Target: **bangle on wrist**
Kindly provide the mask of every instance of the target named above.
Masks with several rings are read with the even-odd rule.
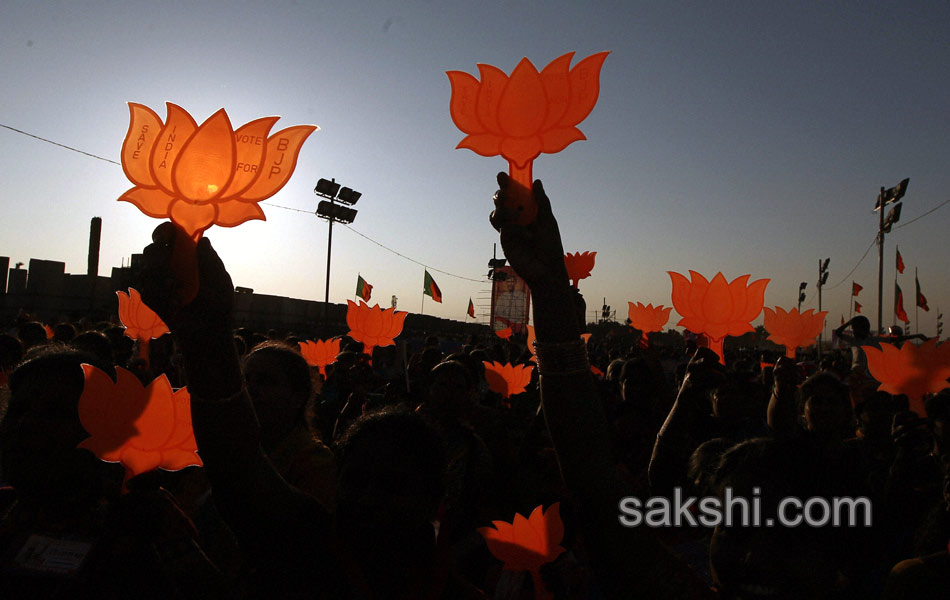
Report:
[[[586,343],[582,338],[565,342],[547,343],[535,341],[534,344],[539,373],[541,375],[566,375],[586,373],[590,372],[590,366],[587,353]]]

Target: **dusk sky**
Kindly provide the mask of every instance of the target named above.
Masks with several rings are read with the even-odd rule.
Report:
[[[400,310],[421,310],[424,263],[443,291],[443,305],[426,298],[424,313],[463,321],[469,300],[488,295],[487,264],[498,236],[488,223],[495,173],[508,167],[504,159],[455,148],[464,135],[451,121],[449,69],[478,75],[477,63],[489,63],[509,73],[523,56],[540,68],[565,53],[575,52],[574,62],[607,49],[598,104],[579,127],[588,138],[533,163],[554,205],[566,251],[597,251],[596,269],[579,286],[592,310],[609,303],[623,321],[628,301],[671,305],[669,271],[770,279],[764,305],[795,308],[799,282],[808,282],[803,309],[817,308],[818,261],[830,256],[830,276],[822,297],[831,328],[848,316],[852,280],[865,287],[858,298],[874,325],[877,311],[877,215],[872,212],[879,189],[910,178],[901,221],[885,241],[884,326],[892,324],[896,245],[909,269],[898,277],[906,310],[914,321],[914,268],[932,311],[920,314],[919,332],[934,336],[937,308],[950,308],[950,279],[946,275],[950,190],[950,3],[944,2],[442,2],[431,1],[215,2],[48,2],[3,0],[0,7],[0,252],[14,263],[35,258],[66,261],[66,272],[85,273],[90,218],[103,217],[100,275],[142,249],[158,222],[117,198],[132,186],[118,165],[25,136],[11,127],[117,163],[129,123],[128,101],[145,104],[164,118],[166,100],[184,108],[200,123],[223,106],[235,127],[262,116],[281,115],[273,131],[302,123],[321,127],[304,143],[295,173],[283,190],[261,204],[268,220],[206,231],[237,284],[265,293],[322,301],[326,277],[327,223],[314,215],[319,198],[312,191],[318,179],[330,177],[363,193],[352,229],[334,225],[330,301],[353,299],[358,272],[374,286],[372,302],[388,308],[394,294]]]

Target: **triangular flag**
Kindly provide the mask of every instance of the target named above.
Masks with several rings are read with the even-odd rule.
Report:
[[[359,274],[357,283],[355,295],[361,298],[367,303],[370,299],[373,286],[367,283]]]
[[[900,321],[907,323],[910,321],[903,307],[903,296],[902,291],[898,284],[895,281],[895,314]]]
[[[426,269],[424,277],[424,294],[428,295],[433,298],[434,301],[441,303],[442,301],[442,295],[438,286]]]
[[[469,317],[474,318],[475,318],[475,310],[473,302],[471,298],[470,297],[467,313]]]
[[[927,301],[925,297],[921,292],[919,282],[915,274],[916,292],[916,306],[921,308],[925,311],[929,311],[929,306],[927,305]]]
[[[855,301],[854,306],[854,311],[856,314],[860,314],[861,312],[862,305],[859,303]]]
[[[863,288],[864,287],[860,285],[854,282],[853,281],[852,288],[852,295],[856,297]]]
[[[905,265],[902,259],[902,257],[899,251],[899,247],[896,250],[896,268],[899,273],[903,273],[905,269]]]

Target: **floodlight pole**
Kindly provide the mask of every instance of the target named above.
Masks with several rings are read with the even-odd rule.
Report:
[[[326,276],[325,299],[322,314],[324,325],[326,322],[327,307],[329,300],[330,277],[332,242],[332,227],[335,219],[331,217],[328,220],[328,244],[327,259]],[[329,201],[333,204],[333,198]]]
[[[324,218],[328,221],[328,243],[326,277],[325,298],[322,313],[322,319],[325,326],[327,321],[327,309],[329,302],[332,244],[332,226],[337,219],[343,224],[353,223],[357,210],[341,206],[339,212],[335,201],[339,200],[342,204],[352,206],[359,198],[361,194],[347,187],[341,188],[335,181],[335,177],[328,180],[320,179],[314,191],[316,195],[327,199],[328,203],[325,201],[321,201],[316,212],[317,216]]]
[[[885,200],[885,189],[882,185],[880,189],[879,225],[878,238],[879,255],[878,284],[877,330],[879,335],[883,330],[882,325],[883,277],[884,243],[884,234],[885,218],[884,214]]]

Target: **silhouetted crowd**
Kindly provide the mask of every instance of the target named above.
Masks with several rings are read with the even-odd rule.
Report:
[[[727,353],[725,364],[693,337],[679,347],[649,347],[628,327],[601,328],[586,344],[579,340],[583,299],[566,284],[556,261],[564,253],[543,187],[535,185],[541,208],[529,249],[516,245],[519,233],[498,210],[492,219],[513,266],[532,288],[538,342],[536,359],[523,339],[404,337],[367,355],[360,343],[344,337],[339,354],[323,376],[302,357],[295,335],[262,334],[230,327],[228,274],[205,238],[196,247],[202,289],[190,304],[175,304],[168,256],[179,238],[166,227],[145,251],[151,268],[140,288],[173,332],[151,342],[147,361],[114,324],[60,323],[48,331],[26,317],[0,337],[0,545],[0,598],[593,598],[950,598],[950,389],[926,399],[927,416],[910,412],[907,398],[883,392],[847,348],[798,363],[749,350]],[[77,417],[85,362],[115,377],[116,367],[128,368],[145,383],[164,373],[175,388],[188,384],[195,437],[204,466],[143,473],[123,483],[124,468],[76,447],[89,436]],[[759,499],[763,519],[776,516],[783,498],[868,498],[872,521],[838,526],[624,526],[619,504],[625,498],[725,498],[727,494]],[[559,502],[564,552],[542,568],[540,581],[508,569],[490,552],[479,529]],[[483,362],[539,363],[525,392],[506,397],[488,388]]]

